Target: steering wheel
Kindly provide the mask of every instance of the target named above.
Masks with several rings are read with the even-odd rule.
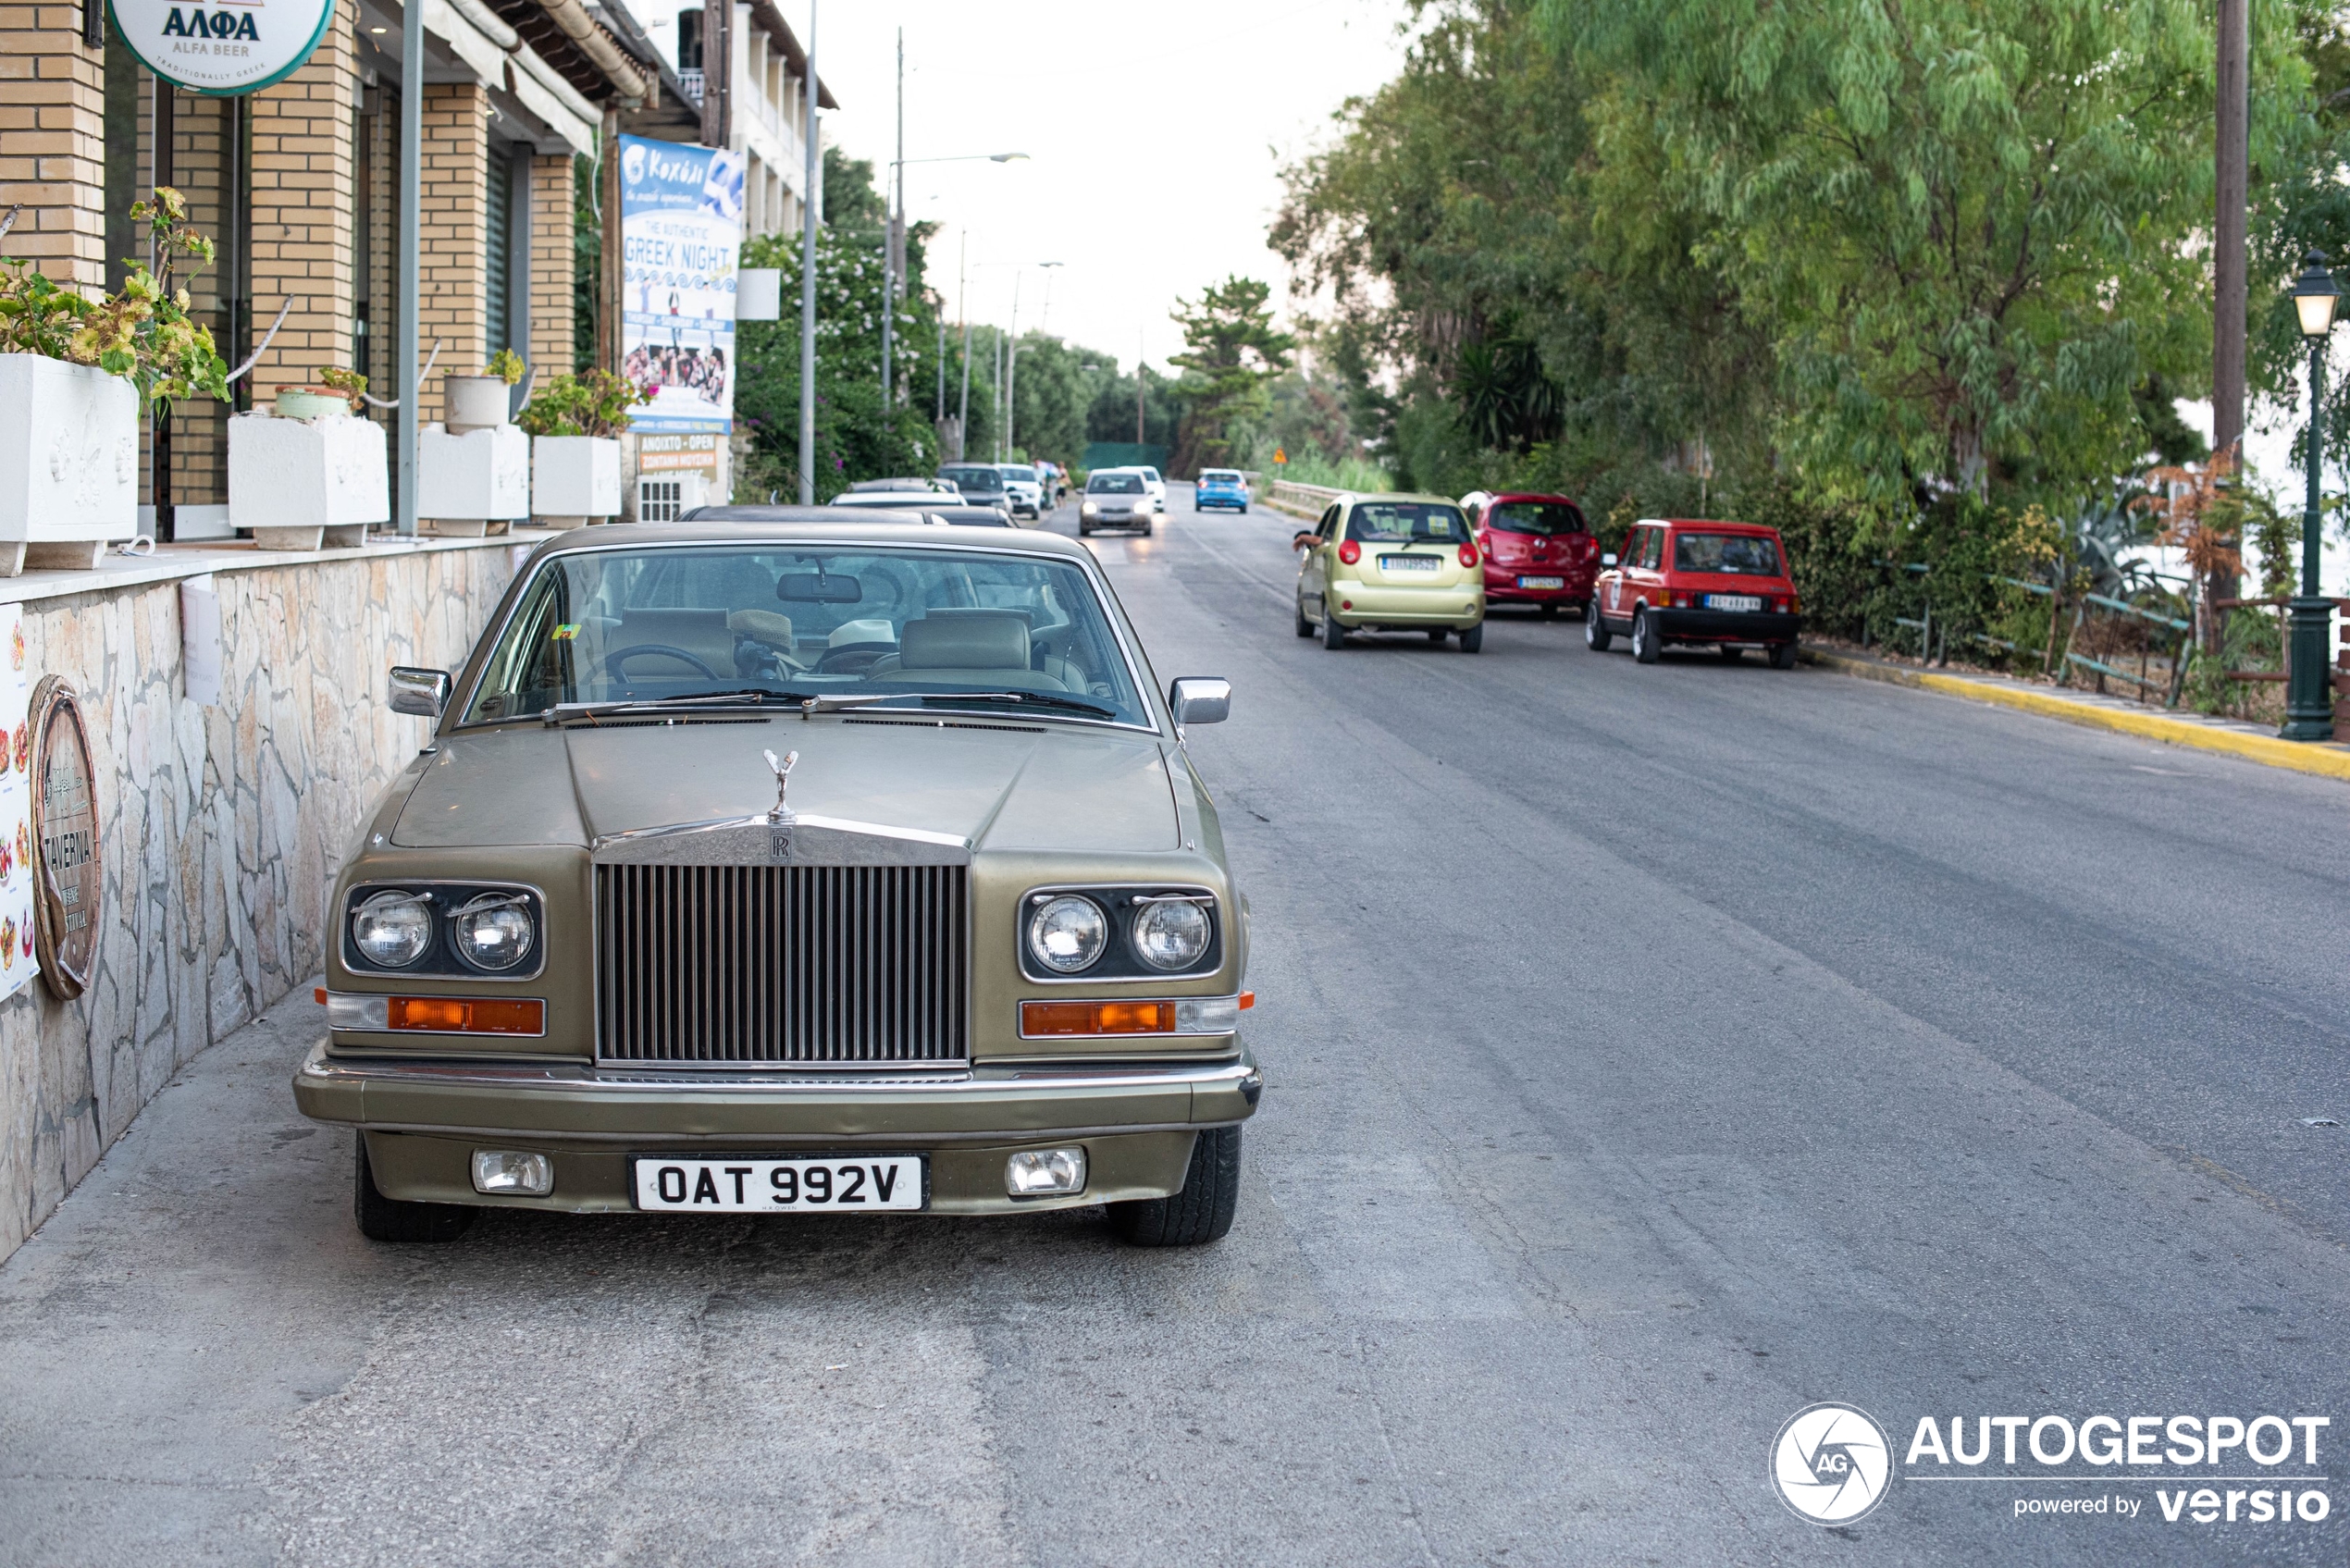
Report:
[[[713,680],[721,678],[719,673],[696,655],[674,646],[653,643],[643,643],[629,646],[612,651],[605,657],[604,663],[608,677],[616,682],[625,682],[626,678],[622,667],[626,661],[639,655],[655,654],[668,656],[691,665],[701,675]]]

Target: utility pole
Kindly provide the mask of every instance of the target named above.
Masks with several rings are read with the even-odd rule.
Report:
[[[1005,389],[1005,435],[1000,461],[1008,462],[1012,460],[1015,443],[1016,405],[1015,401],[1019,302],[1021,274],[1015,272],[1015,292],[1012,309],[1010,335],[1007,349]]]
[[[803,208],[798,477],[798,499],[800,505],[814,505],[817,228],[821,220],[821,160],[817,110],[820,91],[816,60],[817,0],[810,0],[810,33],[806,58],[804,90],[805,181]]]
[[[896,399],[893,370],[895,310],[897,277],[897,240],[902,194],[903,146],[903,91],[904,59],[902,27],[897,31],[897,143],[884,217],[884,310],[882,327],[881,368],[884,430],[894,432]]]
[[[959,276],[958,308],[961,325],[961,352],[960,388],[955,458],[958,463],[965,461],[967,453],[969,399],[971,380],[971,327],[968,316],[967,299],[968,272],[967,234],[959,237]]]
[[[401,154],[400,204],[397,352],[399,367],[397,534],[413,538],[418,532],[420,407],[421,187],[425,53],[424,6],[403,7],[402,29]],[[614,162],[612,154],[616,138],[608,132],[600,141],[599,183]],[[619,343],[624,329],[619,310],[604,311],[611,342]],[[610,203],[602,216],[614,230],[620,226],[617,203]]]
[[[2246,240],[2248,189],[2248,0],[2217,0],[2216,218],[2214,232],[2214,278],[2213,442],[2215,454],[2232,451],[2241,468],[2246,380]],[[2212,599],[2236,596],[2240,586],[2234,574],[2216,574],[2203,586],[2206,642],[2216,643],[2220,624],[2217,612],[2207,608]]]

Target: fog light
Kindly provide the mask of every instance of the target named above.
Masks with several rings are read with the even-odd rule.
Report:
[[[1008,1161],[1006,1181],[1008,1195],[1028,1196],[1082,1192],[1086,1180],[1086,1151],[1081,1146],[1014,1153]]]
[[[476,1191],[487,1194],[546,1195],[552,1188],[552,1163],[546,1154],[508,1151],[475,1150],[472,1155],[472,1179]]]

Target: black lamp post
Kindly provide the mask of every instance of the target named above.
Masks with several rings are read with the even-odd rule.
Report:
[[[2328,741],[2333,735],[2331,691],[2328,667],[2332,602],[2319,597],[2321,545],[2320,466],[2322,457],[2324,350],[2340,291],[2320,251],[2311,250],[2292,292],[2303,335],[2309,347],[2310,414],[2307,440],[2307,493],[2303,533],[2301,592],[2291,603],[2287,703],[2282,738],[2301,741]]]

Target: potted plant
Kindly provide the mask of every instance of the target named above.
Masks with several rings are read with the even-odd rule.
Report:
[[[517,416],[517,425],[532,438],[533,512],[542,526],[568,529],[619,514],[622,509],[620,436],[631,423],[630,407],[651,401],[652,390],[607,371],[596,368],[579,376],[563,375],[536,395]]]
[[[143,405],[167,419],[171,402],[201,395],[228,401],[227,368],[207,329],[190,319],[188,292],[174,278],[183,257],[206,265],[214,257],[214,244],[187,223],[185,203],[176,190],[163,188],[131,208],[134,221],[146,225],[161,275],[134,261],[119,292],[94,300],[54,282],[23,261],[0,261],[0,574],[15,575],[28,565],[90,568],[109,542],[138,534],[139,414]]]
[[[444,377],[446,429],[452,435],[508,424],[512,388],[521,380],[526,368],[511,349],[501,349],[478,375],[450,374]]]
[[[388,430],[362,415],[367,377],[341,366],[322,369],[317,385],[278,388],[272,418],[259,413],[229,421],[229,520],[233,528],[248,531],[262,549],[303,550],[364,546],[369,525],[390,522]]]

